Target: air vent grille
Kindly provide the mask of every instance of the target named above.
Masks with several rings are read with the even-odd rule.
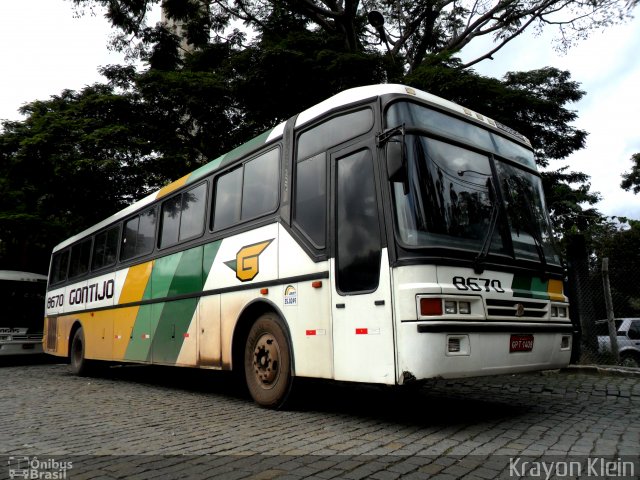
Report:
[[[488,317],[503,317],[521,319],[539,319],[548,316],[548,302],[539,302],[527,300],[519,301],[518,299],[508,300],[487,299],[486,302]]]
[[[47,325],[48,325],[47,331],[46,342],[46,349],[49,351],[55,351],[56,347],[57,331],[57,317],[49,317]]]

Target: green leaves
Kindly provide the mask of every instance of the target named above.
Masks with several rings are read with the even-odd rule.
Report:
[[[621,188],[628,191],[631,190],[636,194],[640,193],[640,152],[632,155],[631,159],[632,165],[631,171],[622,175],[623,180],[621,183]]]

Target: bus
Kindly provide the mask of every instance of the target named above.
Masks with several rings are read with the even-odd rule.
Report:
[[[0,301],[2,308],[0,315],[0,356],[7,356],[31,354],[42,354],[43,328],[43,318],[47,277],[40,274],[9,270],[0,270]]]
[[[83,376],[97,360],[230,370],[243,374],[249,391],[258,405],[275,408],[285,405],[296,376],[397,386],[426,379],[464,377],[561,368],[571,358],[572,330],[560,258],[554,249],[551,225],[531,145],[525,137],[490,118],[430,94],[403,85],[383,84],[348,89],[306,110],[55,247],[51,259],[45,321],[45,352],[69,358],[73,372]]]

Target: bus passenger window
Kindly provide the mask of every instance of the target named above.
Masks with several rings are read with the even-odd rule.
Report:
[[[155,235],[156,213],[155,208],[152,208],[126,222],[122,243],[121,254],[121,260],[125,260],[148,253],[152,251]]]
[[[156,211],[154,207],[141,214],[136,247],[136,255],[142,255],[151,252],[153,249],[155,235],[156,217]]]
[[[162,206],[162,225],[160,231],[160,248],[164,248],[175,244],[179,242],[199,236],[203,233],[204,227],[204,217],[207,188],[207,184],[204,183],[164,202]]]
[[[243,194],[242,198],[241,219],[246,220],[257,217],[274,210],[278,202],[279,154],[279,150],[275,149],[246,163],[244,167]]]
[[[52,285],[63,281],[67,279],[67,273],[69,258],[69,250],[66,250],[60,253],[57,253],[53,256],[51,270],[51,277],[50,281]]]
[[[179,241],[181,241],[196,237],[202,234],[204,229],[204,219],[207,190],[207,184],[204,183],[182,194],[181,211],[181,217],[179,235]]]
[[[83,275],[88,271],[91,248],[91,238],[90,238],[72,247],[71,252],[71,256],[69,272],[69,278],[74,278]]]
[[[278,204],[280,150],[275,148],[247,162],[240,167],[219,177],[216,184],[215,203],[213,222],[213,230],[219,230],[231,226],[241,221],[250,220],[275,210]]]
[[[243,169],[239,168],[222,176],[217,180],[215,201],[214,224],[214,230],[222,229],[234,224],[240,220],[241,199],[242,189],[242,177]]]
[[[118,225],[100,233],[95,237],[92,261],[92,270],[96,270],[105,267],[113,265],[116,261],[117,249],[120,230],[120,226]]]
[[[160,240],[159,247],[163,248],[177,243],[179,237],[180,217],[181,195],[177,195],[162,204],[162,225],[160,229]]]

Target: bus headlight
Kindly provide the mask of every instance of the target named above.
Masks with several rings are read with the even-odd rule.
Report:
[[[458,305],[456,301],[452,301],[448,300],[446,301],[445,302],[445,313],[448,314],[456,314],[458,311]]]
[[[551,308],[551,317],[554,318],[561,318],[566,319],[568,316],[568,308],[567,306],[559,305],[552,305]]]
[[[482,306],[482,298],[480,297],[471,300],[470,297],[457,298],[453,295],[444,297],[434,297],[417,295],[417,305],[418,317],[445,317],[457,315],[468,316],[474,316],[472,312],[475,308],[476,316],[482,316],[483,311]],[[474,301],[477,305],[472,308]]]
[[[462,314],[470,314],[471,312],[471,306],[470,302],[464,301],[460,301],[459,303],[458,301],[459,308],[459,312]]]

